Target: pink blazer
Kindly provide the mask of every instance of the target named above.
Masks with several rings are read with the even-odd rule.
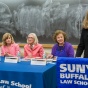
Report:
[[[19,50],[19,45],[15,43],[13,45],[12,43],[10,47],[9,50],[7,46],[1,46],[1,55],[4,56],[6,52],[7,52],[13,56],[17,56],[17,54],[20,49]]]
[[[31,49],[29,45],[27,43],[24,47],[24,56],[25,58],[29,58],[30,57],[27,55],[32,55],[32,57],[41,57],[42,59],[44,51],[44,50],[42,45],[40,44],[33,45],[35,46]]]

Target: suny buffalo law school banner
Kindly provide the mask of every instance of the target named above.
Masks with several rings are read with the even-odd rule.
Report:
[[[88,88],[88,58],[76,58],[62,57],[58,57],[57,62],[57,85],[58,87],[56,88]]]

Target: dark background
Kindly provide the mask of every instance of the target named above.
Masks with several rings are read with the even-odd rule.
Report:
[[[33,32],[36,33],[39,39],[39,42],[43,44],[52,44],[54,43],[52,37],[53,33],[58,29],[60,29],[66,32],[68,37],[68,41],[73,44],[76,45],[79,43],[80,33],[81,35],[82,23],[83,19],[88,9],[88,0],[0,0],[0,43],[2,40],[2,35],[7,32],[9,32],[14,36],[15,42],[20,43],[26,43],[26,37],[29,33]]]

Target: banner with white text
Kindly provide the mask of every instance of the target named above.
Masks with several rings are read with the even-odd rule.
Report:
[[[78,58],[64,57],[58,57],[57,62],[57,84],[58,88],[88,88],[88,58]]]

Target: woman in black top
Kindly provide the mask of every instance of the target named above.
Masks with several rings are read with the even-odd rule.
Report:
[[[80,39],[80,42],[77,49],[76,56],[77,57],[81,57],[81,55],[83,52],[84,50],[84,58],[88,58],[88,12],[87,12],[85,17],[83,21],[83,27]]]

